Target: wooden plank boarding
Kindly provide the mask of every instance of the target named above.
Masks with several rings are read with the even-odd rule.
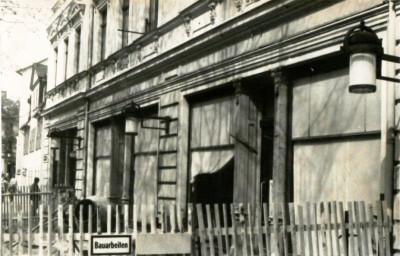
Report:
[[[270,256],[272,252],[270,240],[270,235],[269,220],[268,216],[269,212],[268,205],[269,204],[263,203],[263,207],[264,225],[265,238],[266,250],[267,255]]]
[[[375,256],[377,252],[377,242],[375,232],[375,222],[374,217],[373,208],[372,204],[369,204],[368,207],[368,215],[370,228],[369,229],[370,243],[371,241],[370,248],[370,255],[374,255]]]
[[[257,232],[258,244],[258,253],[260,256],[264,256],[263,236],[262,225],[262,215],[260,203],[257,203],[256,206],[256,221],[257,229],[256,227]]]
[[[300,205],[298,205],[298,211],[299,227],[298,231],[299,233],[300,241],[301,255],[304,256],[305,254],[305,247],[304,230],[303,212],[303,207]]]
[[[307,202],[306,205],[306,211],[307,229],[307,237],[308,243],[309,255],[312,256],[313,256],[313,244],[312,240],[311,225],[312,227],[311,220],[311,215],[310,202]]]
[[[222,233],[220,217],[219,208],[218,204],[214,204],[214,209],[216,224],[216,229],[215,227],[217,237],[218,249],[218,255],[223,255],[223,250],[222,237]]]
[[[208,255],[207,250],[206,241],[205,237],[206,237],[205,231],[204,218],[203,216],[202,205],[197,203],[196,208],[197,215],[199,227],[199,233],[201,245],[201,255],[205,256]]]
[[[225,248],[228,255],[229,253],[230,248],[229,241],[229,229],[227,213],[227,209],[226,204],[224,204],[222,205],[223,213],[224,229],[225,237],[224,235],[225,241]]]
[[[342,242],[343,246],[343,250],[344,256],[348,256],[348,255],[347,236],[345,219],[344,216],[344,211],[343,202],[339,202],[339,219],[341,230]]]
[[[316,255],[319,256],[320,254],[319,234],[318,229],[318,216],[317,205],[318,204],[314,203],[312,205],[313,208],[312,208],[314,216],[313,221],[313,225],[315,229],[314,228],[315,240],[315,244],[314,242],[316,249]]]
[[[233,252],[234,256],[237,256],[238,254],[238,252],[237,229],[235,217],[235,207],[232,203],[230,206],[231,213],[232,227],[232,240]]]
[[[73,214],[73,206],[71,203],[68,208],[69,220],[69,224],[68,228],[69,234],[68,240],[69,238],[68,245],[68,252],[70,256],[73,256],[74,254],[74,234],[74,230],[73,225],[74,227]]]
[[[291,237],[292,247],[293,255],[298,255],[297,252],[297,248],[296,231],[295,214],[294,204],[293,203],[289,203],[289,212]]]
[[[53,209],[51,202],[48,206],[48,220],[47,218],[48,232],[48,233],[47,241],[48,247],[47,246],[48,256],[51,256],[52,254],[52,248],[53,234],[52,236],[53,228],[53,221],[52,217]]]
[[[211,256],[215,256],[214,238],[214,235],[212,222],[211,217],[210,206],[208,203],[206,206],[207,224],[207,231],[210,243],[210,254]]]
[[[349,241],[350,251],[350,255],[356,255],[355,240],[353,230],[354,227],[353,222],[353,216],[352,203],[350,202],[348,202],[348,210],[349,228],[349,232],[350,236]]]
[[[332,207],[333,218],[334,228],[334,234],[335,248],[334,255],[339,255],[340,253],[339,235],[338,229],[339,230],[337,214],[337,202],[335,201],[333,201],[331,205]]]

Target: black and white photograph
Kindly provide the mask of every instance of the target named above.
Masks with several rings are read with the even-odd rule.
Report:
[[[211,256],[400,256],[400,0],[0,0],[1,168],[0,256],[180,255]]]

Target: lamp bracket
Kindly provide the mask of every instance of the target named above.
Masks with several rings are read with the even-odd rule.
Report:
[[[146,114],[139,105],[132,101],[132,102],[123,107],[122,112],[123,115],[127,117],[134,117],[140,119],[141,123],[141,128],[165,130],[166,134],[169,134],[169,128],[171,120],[172,120],[170,116],[164,116],[146,115]],[[160,120],[160,121],[165,123],[165,127],[159,127],[145,126],[144,124],[144,120]]]

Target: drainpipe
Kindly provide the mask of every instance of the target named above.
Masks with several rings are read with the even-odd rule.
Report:
[[[88,114],[90,106],[90,99],[86,98],[85,97],[86,102],[85,103],[85,133],[84,164],[83,187],[83,198],[86,198],[87,194],[87,176],[88,160],[89,154],[88,156],[88,151],[89,127],[90,123],[89,122]],[[88,65],[86,68],[87,70],[91,68],[92,64],[93,46],[93,38],[94,30],[93,32],[94,20],[94,9],[92,1],[91,4],[87,7],[91,8],[91,15],[89,24],[91,24],[90,31],[90,35],[88,45],[89,45],[88,50],[89,48],[88,55]],[[91,72],[88,72],[88,76],[86,90],[87,92],[90,88],[90,85],[92,81],[92,76]]]

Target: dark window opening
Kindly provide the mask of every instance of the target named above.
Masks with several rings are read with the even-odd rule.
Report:
[[[107,20],[107,9],[106,9],[101,12],[101,27],[100,25],[101,31],[100,49],[101,54],[100,59],[103,60],[105,59],[106,41]]]
[[[64,131],[65,138],[52,138],[59,140],[59,148],[53,148],[53,161],[52,165],[53,169],[53,187],[62,189],[67,188],[75,188],[76,158],[76,152],[78,148],[78,143],[76,139],[73,138],[77,136],[77,129],[72,129]]]
[[[80,56],[81,38],[81,27],[78,27],[76,30],[76,38],[75,55],[75,72],[78,73],[79,71],[80,60]]]
[[[145,27],[145,31],[146,33],[151,31],[157,28],[158,18],[158,0],[150,0],[149,13],[149,18],[146,18]]]
[[[122,29],[124,30],[122,33],[122,47],[128,45],[128,32],[124,32],[129,30],[129,0],[124,0],[123,6],[122,9]]]
[[[65,72],[64,76],[65,74],[64,78],[65,80],[67,79],[68,63],[68,56],[69,40],[67,39],[64,41],[65,45]]]

